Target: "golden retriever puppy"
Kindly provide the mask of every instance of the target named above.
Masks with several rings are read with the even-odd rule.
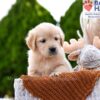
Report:
[[[40,24],[33,29],[29,31],[28,36],[26,38],[26,43],[30,50],[28,52],[28,64],[29,62],[28,71],[28,75],[32,75],[30,76],[37,75],[41,76],[44,75],[49,75],[58,74],[64,72],[68,72],[72,70],[71,66],[67,59],[65,57],[64,51],[63,49],[64,35],[61,29],[58,27],[52,24],[48,23],[42,23]]]

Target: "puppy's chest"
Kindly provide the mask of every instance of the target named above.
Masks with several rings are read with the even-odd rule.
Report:
[[[55,62],[49,62],[51,61],[47,62],[49,61],[44,61],[36,63],[36,65],[34,65],[39,67],[35,67],[36,72],[41,74],[48,75],[56,68],[57,64],[57,62],[53,63]]]

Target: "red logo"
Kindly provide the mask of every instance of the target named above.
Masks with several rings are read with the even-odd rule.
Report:
[[[91,0],[85,0],[83,4],[83,7],[88,11],[90,11],[92,8],[93,4]]]

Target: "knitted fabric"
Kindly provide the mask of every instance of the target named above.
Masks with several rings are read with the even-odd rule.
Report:
[[[56,77],[55,76],[53,77],[46,76],[38,77],[33,77],[25,75],[21,76],[21,78],[23,81],[24,86],[33,96],[38,97],[44,100],[86,100],[86,97],[91,93],[96,81],[100,76],[100,71],[78,71],[80,72],[64,73]]]
[[[100,49],[99,49],[92,45],[86,45],[86,47],[85,45],[83,49],[81,49],[81,52],[79,56],[77,61],[78,65],[82,66],[84,68],[91,68],[100,69]]]

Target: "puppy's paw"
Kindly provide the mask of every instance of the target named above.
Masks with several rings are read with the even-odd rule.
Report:
[[[51,76],[58,76],[62,73],[60,72],[54,72],[49,75]]]

